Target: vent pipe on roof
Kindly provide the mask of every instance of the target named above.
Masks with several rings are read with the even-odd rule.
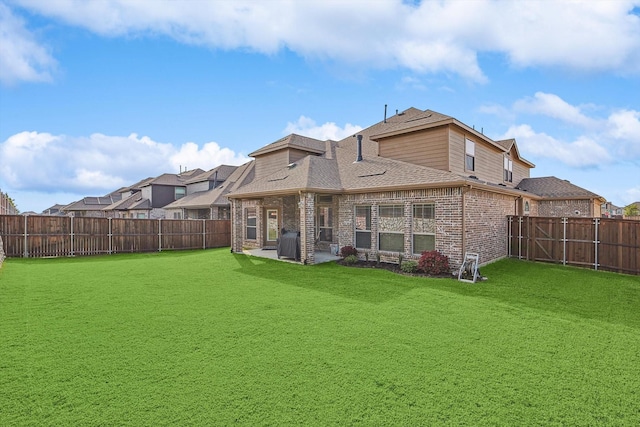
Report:
[[[385,104],[384,109],[384,123],[388,122],[387,121],[387,104]]]
[[[357,157],[355,162],[359,162],[362,161],[362,135],[358,134],[360,135],[355,136],[357,137]]]

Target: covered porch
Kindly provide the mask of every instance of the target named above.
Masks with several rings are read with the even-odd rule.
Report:
[[[337,260],[338,244],[337,228],[338,220],[338,196],[299,191],[295,194],[288,194],[251,199],[232,199],[232,248],[234,252],[248,252],[253,255],[276,259],[283,242],[291,243],[292,238],[297,240],[298,250],[297,261],[307,264]],[[281,256],[280,259],[290,258]]]

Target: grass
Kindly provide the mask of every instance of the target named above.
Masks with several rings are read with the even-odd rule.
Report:
[[[67,259],[8,259],[0,271],[0,425],[383,425],[603,425],[640,426],[640,277],[507,260],[482,268],[489,281],[473,285],[446,279],[429,279],[401,276],[386,271],[348,268],[333,264],[302,266],[228,253],[228,249]]]

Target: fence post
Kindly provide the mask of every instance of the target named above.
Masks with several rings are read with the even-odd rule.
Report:
[[[519,216],[519,222],[518,220],[519,225],[518,236],[518,259],[522,259],[522,237],[523,239],[522,232],[522,227],[523,217]]]
[[[563,265],[566,265],[566,245],[567,239],[566,235],[567,231],[568,218],[564,217],[562,218],[563,230],[563,240],[562,238],[563,244]]]
[[[108,253],[111,254],[112,254],[112,219],[110,216],[108,219]]]
[[[595,253],[594,262],[595,269],[597,272],[599,263],[598,256],[598,247],[599,241],[598,237],[599,225],[599,218],[594,218],[595,232],[594,249]]]
[[[203,219],[202,222],[202,226],[203,244],[203,249],[206,249],[206,219]]]
[[[512,222],[513,218],[512,216],[508,216],[508,239],[507,246],[508,256],[509,258],[512,256],[511,251],[512,228]]]
[[[70,219],[70,239],[71,245],[70,252],[70,256],[74,256],[74,216],[71,216]]]
[[[158,220],[159,224],[158,241],[158,247],[159,245],[158,251],[161,252],[162,248],[162,222],[161,224],[162,218],[159,218]]]
[[[24,242],[23,257],[26,258],[29,256],[28,247],[28,233],[27,228],[28,220],[27,222],[28,216],[29,215],[24,215]]]

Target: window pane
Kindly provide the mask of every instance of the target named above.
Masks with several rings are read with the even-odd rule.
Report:
[[[470,139],[466,139],[465,144],[465,153],[471,156],[474,156],[475,154],[475,145],[474,141],[468,140]]]
[[[255,240],[256,238],[256,228],[254,227],[247,227],[246,233],[247,235],[247,239]]]
[[[466,164],[465,166],[466,170],[472,171],[476,170],[474,168],[474,157],[469,155],[466,155]]]
[[[332,227],[332,213],[333,209],[330,207],[319,207],[318,210],[318,221],[319,227]]]
[[[371,230],[371,206],[356,206],[355,213],[356,216],[355,220],[355,224],[356,230]]]
[[[404,235],[399,233],[379,233],[379,246],[380,250],[386,251],[397,252],[404,252]]]
[[[332,228],[320,228],[320,241],[329,242],[333,241],[332,232]]]
[[[371,232],[369,231],[356,231],[356,240],[355,244],[356,248],[367,249],[371,249]]]
[[[435,205],[431,204],[421,204],[419,205],[414,205],[413,209],[413,213],[412,233],[435,233],[436,228],[435,219]]]
[[[394,205],[390,206],[379,206],[378,230],[382,232],[395,232],[402,233],[404,230],[404,207],[401,205]]]
[[[420,254],[424,251],[430,251],[435,249],[435,235],[426,235],[414,234],[413,239],[413,254]]]

